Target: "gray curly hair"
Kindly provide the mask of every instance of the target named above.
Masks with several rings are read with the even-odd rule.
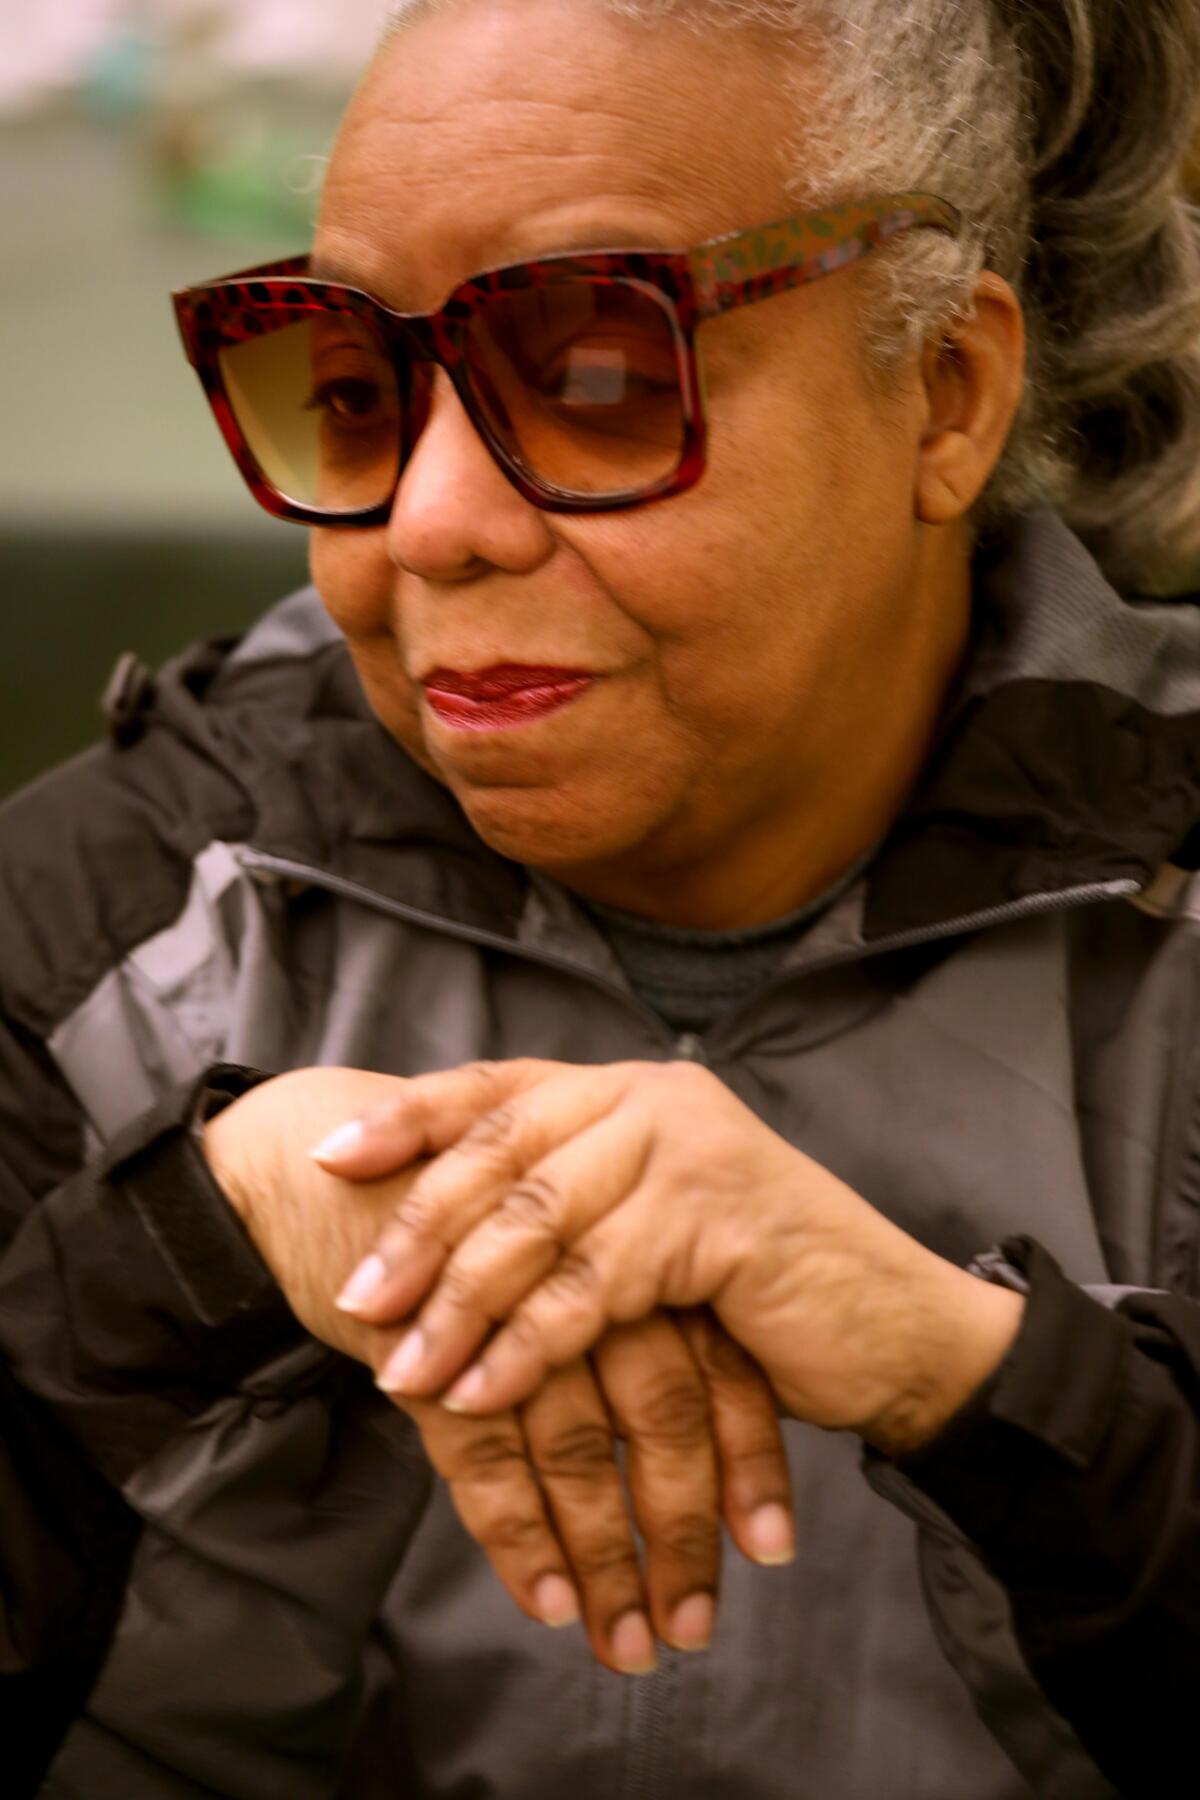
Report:
[[[1200,576],[1200,210],[1185,197],[1182,165],[1200,119],[1200,4],[1195,0],[604,0],[611,10],[651,26],[669,18],[694,32],[746,28],[779,35],[781,79],[798,98],[789,192],[799,210],[875,192],[926,189],[955,203],[968,223],[959,241],[933,232],[904,233],[876,260],[879,272],[863,327],[869,369],[884,388],[928,338],[970,314],[974,282],[985,267],[1007,278],[1023,300],[1029,340],[1028,381],[1013,432],[974,518],[981,532],[1033,504],[1052,504],[1084,540],[1114,583],[1127,592],[1175,592]],[[393,9],[390,34],[448,0],[405,0]],[[822,78],[815,111],[811,70],[814,41],[820,48]],[[803,43],[810,79],[803,80],[795,52]]]

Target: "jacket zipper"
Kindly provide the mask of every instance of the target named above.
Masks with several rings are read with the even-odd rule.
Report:
[[[616,1800],[661,1800],[675,1783],[665,1782],[666,1758],[679,1755],[672,1741],[672,1693],[675,1673],[669,1662],[664,1667],[663,1654],[660,1650],[660,1667],[654,1674],[633,1679],[630,1709],[627,1715],[627,1736],[628,1754],[623,1763],[620,1787]]]

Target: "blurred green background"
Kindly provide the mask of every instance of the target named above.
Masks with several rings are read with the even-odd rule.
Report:
[[[241,630],[273,600],[306,580],[306,533],[261,514],[241,485],[181,350],[168,297],[170,290],[308,245],[322,168],[342,109],[388,9],[381,0],[43,0],[42,7],[7,8],[0,64],[0,361],[3,369],[3,440],[0,446],[0,796],[96,739],[103,729],[98,700],[118,653],[130,648],[155,665],[192,639]]]

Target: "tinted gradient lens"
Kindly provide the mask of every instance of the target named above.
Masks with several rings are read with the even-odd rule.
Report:
[[[336,513],[361,511],[387,502],[396,488],[402,457],[402,411],[391,356],[367,322],[342,314],[296,310],[293,320],[282,307],[263,313],[264,331],[218,352],[225,394],[253,455],[267,481],[291,502]]]
[[[578,280],[497,294],[467,325],[464,343],[468,380],[487,425],[508,454],[544,483],[573,495],[600,497],[649,489],[678,471],[686,445],[684,349],[667,306],[634,284]]]

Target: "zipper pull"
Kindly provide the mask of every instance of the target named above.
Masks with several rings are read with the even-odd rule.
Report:
[[[677,1039],[674,1050],[675,1059],[695,1063],[707,1068],[708,1059],[702,1039],[695,1032],[685,1032]]]

